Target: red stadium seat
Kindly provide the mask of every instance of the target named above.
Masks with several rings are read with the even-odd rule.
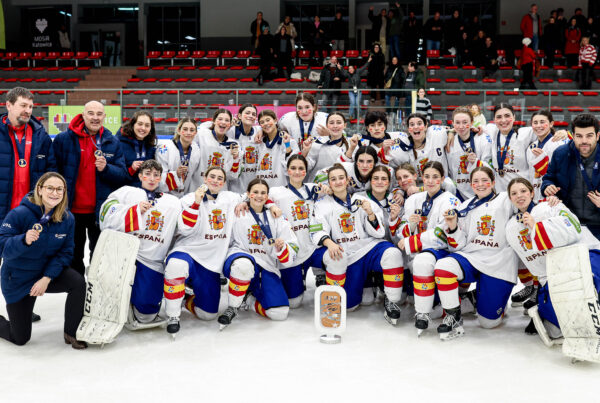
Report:
[[[426,64],[429,65],[430,59],[439,59],[440,57],[440,51],[438,50],[427,50],[426,55]]]
[[[89,56],[89,60],[91,60],[100,67],[101,65],[101,59],[103,55],[103,53],[98,51],[92,51]]]
[[[190,52],[186,50],[179,50],[175,56],[176,59],[186,59],[190,58]]]
[[[18,55],[15,59],[15,60],[20,61],[27,61],[27,65],[29,66],[30,61],[32,54],[29,52],[22,52],[18,54]]]
[[[6,52],[2,59],[4,61],[8,61],[9,65],[9,67],[12,66],[12,61],[19,55],[15,52]]]
[[[217,50],[210,50],[212,51],[208,51],[205,56],[206,59],[214,59],[216,62],[217,67],[219,64],[219,59],[221,55],[221,52]]]

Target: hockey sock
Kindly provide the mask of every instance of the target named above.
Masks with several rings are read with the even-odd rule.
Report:
[[[524,286],[529,286],[534,284],[534,277],[527,268],[523,268],[518,270],[518,275],[519,279]]]
[[[451,309],[459,306],[458,287],[458,283],[456,274],[445,270],[435,268],[435,280],[438,290],[441,302],[444,309]]]
[[[241,280],[234,277],[230,275],[229,284],[229,298],[228,296],[229,306],[238,308],[242,304],[244,296],[250,284],[250,280],[246,281]]]
[[[326,271],[326,281],[328,285],[334,285],[342,287],[344,286],[346,278],[346,274],[345,273],[341,274],[334,274],[328,271]]]
[[[390,247],[383,252],[381,259],[381,263],[383,278],[384,291],[386,295],[391,302],[396,302],[400,301],[402,293],[404,274],[403,261],[402,254],[399,249]]]
[[[183,298],[185,294],[185,277],[180,277],[171,279],[164,278],[164,285],[165,309],[167,317],[179,317],[181,312],[181,303]]]

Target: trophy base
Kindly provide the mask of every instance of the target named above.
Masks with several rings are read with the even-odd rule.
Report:
[[[336,344],[341,343],[341,336],[339,335],[329,335],[325,334],[320,336],[320,342],[327,344]]]

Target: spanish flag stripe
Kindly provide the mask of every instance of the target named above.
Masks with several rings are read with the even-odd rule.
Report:
[[[383,277],[384,281],[395,282],[395,281],[402,282],[404,278],[404,273],[396,275],[397,274],[392,275],[384,274]]]
[[[549,161],[549,159],[546,155],[543,159],[536,164],[535,163],[534,168],[538,174],[543,175],[546,173]]]
[[[406,237],[410,236],[410,229],[408,223],[407,226],[406,224],[402,230],[402,234],[405,238]]]
[[[437,284],[437,287],[439,291],[451,291],[458,288],[458,282],[454,282],[453,284]]]
[[[381,160],[381,164],[382,163],[386,165],[390,162],[386,159],[384,148],[383,146],[382,146],[379,151],[378,153],[377,153]]]
[[[198,203],[194,202],[189,208],[189,209],[194,210],[198,210],[200,206],[199,205]]]
[[[420,252],[422,248],[422,244],[420,240],[420,238],[421,234],[416,234],[418,235],[411,236],[409,242],[411,253],[415,253]]]
[[[477,159],[476,166],[476,167],[480,167],[484,165],[482,161],[478,160]]]
[[[340,275],[333,274],[329,272],[326,272],[326,276],[331,279],[337,281],[345,279],[346,275],[345,273],[343,274],[338,274]]]
[[[382,271],[384,275],[390,275],[403,274],[404,270],[404,268],[402,267],[395,267],[397,268],[383,269]]]
[[[194,227],[197,221],[198,215],[192,214],[185,210],[182,213],[182,220],[184,224],[190,227]]]
[[[458,244],[453,238],[449,237],[447,237],[447,243],[450,247],[455,248],[459,245]]]
[[[166,184],[169,190],[171,191],[177,189],[177,187],[175,179],[173,174],[172,173],[168,173],[166,177]]]
[[[264,317],[267,317],[266,311],[264,309],[261,304],[257,301],[255,303],[255,311],[260,315]]]
[[[424,283],[434,282],[435,281],[434,276],[419,276],[413,275],[413,282]]]
[[[345,278],[341,280],[337,281],[337,280],[335,281],[328,277],[326,277],[326,283],[329,285],[337,285],[343,287],[345,283]]]
[[[435,293],[435,289],[420,289],[415,287],[414,290],[414,294],[415,296],[424,297],[430,297],[434,295]]]
[[[416,291],[417,289],[423,291],[429,290],[433,290],[435,287],[435,282],[428,282],[424,283],[416,281],[413,281],[414,290]]]
[[[446,284],[446,285],[450,284],[457,283],[457,281],[456,277],[449,278],[447,277],[442,277],[436,276],[435,278],[436,282],[438,285],[442,284]]]
[[[125,221],[125,231],[126,233],[135,231],[139,229],[139,226],[137,212],[137,205],[135,205],[128,210],[126,214]]]
[[[237,173],[236,172],[238,171],[239,167],[239,162],[237,162],[232,165],[231,172]]]
[[[535,228],[536,233],[534,239],[537,248],[540,250],[552,249],[553,246],[545,230],[544,226],[542,222],[537,222]]]

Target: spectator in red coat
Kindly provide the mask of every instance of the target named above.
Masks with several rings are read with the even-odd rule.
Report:
[[[523,16],[520,26],[520,28],[524,38],[530,38],[532,41],[531,47],[534,51],[538,50],[539,39],[542,34],[542,24],[541,17],[537,14],[538,8],[537,4],[532,4],[530,8],[530,12]]]
[[[532,43],[531,39],[526,37],[522,41],[523,45],[521,57],[519,61],[521,71],[523,76],[522,81],[520,88],[523,89],[536,89],[536,88],[533,82],[533,77],[535,73],[536,52],[528,46]]]
[[[567,66],[574,66],[578,65],[578,58],[580,46],[580,42],[582,34],[580,28],[577,27],[577,20],[573,17],[569,22],[569,27],[565,31],[565,36],[566,40],[565,49],[564,53],[567,59]]]

